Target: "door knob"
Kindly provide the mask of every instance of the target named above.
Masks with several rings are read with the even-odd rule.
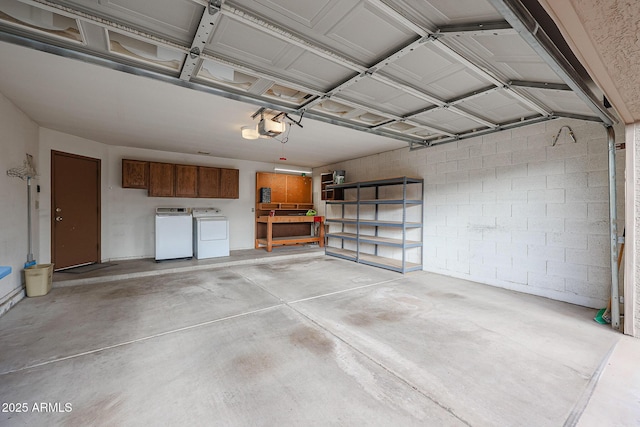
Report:
[[[58,216],[54,219],[58,222],[61,222],[63,218],[60,216]]]
[[[58,207],[57,209],[56,207],[56,212],[61,212],[62,210],[62,209]]]

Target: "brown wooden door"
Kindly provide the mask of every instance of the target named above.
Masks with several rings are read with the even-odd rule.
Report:
[[[100,262],[100,174],[101,164],[100,160],[56,151],[52,151],[52,261],[55,265],[56,270],[73,266],[91,263]]]

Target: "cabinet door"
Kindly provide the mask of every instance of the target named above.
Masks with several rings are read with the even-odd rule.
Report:
[[[145,161],[122,159],[122,188],[132,188],[147,189],[149,185],[149,163]]]
[[[220,169],[220,198],[228,198],[235,199],[239,198],[239,170],[235,169]]]
[[[175,165],[175,196],[180,197],[198,197],[197,188],[198,168],[197,166],[183,165]]]
[[[198,197],[215,198],[219,198],[220,176],[220,169],[211,167],[198,167]]]
[[[149,162],[149,196],[156,197],[173,197],[175,193],[174,182],[175,169],[173,164]]]

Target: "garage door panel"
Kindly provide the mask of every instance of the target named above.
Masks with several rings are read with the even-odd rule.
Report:
[[[540,102],[548,106],[550,110],[556,113],[562,113],[575,114],[587,116],[594,116],[593,111],[587,107],[585,103],[574,93],[570,91],[544,90],[538,89],[527,89],[524,92],[529,94]]]
[[[408,83],[443,100],[451,99],[464,94],[487,86],[490,82],[471,70],[467,69],[459,62],[439,49],[432,46],[424,46],[405,56],[382,70],[383,73]]]
[[[543,81],[551,83],[562,83],[562,81],[552,70],[518,34],[504,34],[499,36],[491,35],[446,37],[443,38],[444,43],[468,57],[478,64],[484,65],[487,69],[496,70],[498,77],[507,80],[526,80]]]
[[[292,45],[266,33],[237,21],[224,17],[220,21],[211,41],[205,48],[212,53],[235,58],[241,63],[256,64],[267,67],[275,67],[278,62],[286,53],[292,49]],[[262,41],[256,44],[256,40]]]
[[[411,16],[412,20],[434,31],[438,28],[445,25],[458,25],[479,22],[488,22],[497,21],[503,19],[499,13],[487,2],[472,0],[430,0],[424,1],[402,0],[391,0],[385,2],[396,9],[407,11],[407,16]]]
[[[495,91],[463,102],[458,105],[466,111],[473,113],[479,116],[484,117],[496,123],[500,123],[507,122],[525,117],[529,117],[537,113],[515,98],[502,91]]]
[[[299,81],[305,82],[324,91],[330,90],[342,81],[353,75],[355,73],[348,68],[309,52],[301,52],[299,56],[293,61],[283,70]]]
[[[189,44],[199,24],[204,7],[190,0],[160,0],[151,2],[144,0],[92,0],[88,1],[72,0],[62,3],[98,16],[115,17],[121,21],[126,22],[134,27],[142,29],[152,34],[162,34],[171,39]]]
[[[453,133],[465,132],[475,129],[482,129],[486,127],[465,117],[445,109],[435,109],[416,117],[414,121],[421,123],[427,126],[432,126]]]
[[[370,78],[365,78],[341,92],[340,95],[347,98],[373,107],[377,109],[383,109],[398,114],[405,114],[432,105],[428,101],[408,94],[401,90]]]

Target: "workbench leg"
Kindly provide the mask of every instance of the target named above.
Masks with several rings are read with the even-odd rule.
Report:
[[[319,237],[320,239],[319,243],[319,247],[324,247],[325,245],[325,236],[324,223],[322,220],[319,224]]]
[[[272,226],[272,222],[269,221],[267,224],[267,249],[266,247],[267,252],[271,252],[272,250],[272,233],[273,229]]]

